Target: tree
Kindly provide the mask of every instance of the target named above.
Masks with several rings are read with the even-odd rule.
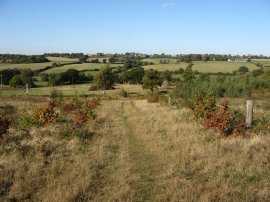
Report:
[[[0,75],[2,75],[2,81],[4,85],[9,85],[10,80],[16,75],[20,74],[20,71],[17,69],[7,69],[0,71]]]
[[[136,84],[138,84],[142,82],[142,78],[143,78],[145,71],[144,73],[144,68],[140,67],[136,67],[134,68],[130,71],[131,73],[131,83]]]
[[[239,67],[238,71],[241,73],[245,73],[249,71],[247,67],[246,66],[243,66]]]
[[[34,72],[30,69],[23,69],[22,71],[21,69],[21,74],[20,76],[21,80],[23,83],[24,84],[28,84],[29,87],[33,87],[34,85],[33,79],[32,76],[34,76]]]
[[[151,69],[146,71],[145,70],[145,74],[142,80],[143,82],[143,88],[145,89],[149,89],[153,92],[154,89],[158,87],[157,86],[161,85],[162,81],[161,76],[160,78],[160,73],[158,71]]]
[[[82,63],[86,63],[87,61],[87,56],[83,56],[79,58],[79,62]]]
[[[114,64],[116,62],[116,58],[114,57],[110,57],[109,59],[109,63],[112,64]]]
[[[112,74],[112,70],[109,65],[106,65],[106,66],[102,68],[98,74],[96,76],[96,82],[98,87],[104,90],[112,89],[114,85],[115,81],[115,77],[113,73]]]
[[[192,64],[191,66],[189,65],[186,69],[183,75],[184,81],[190,81],[195,78],[195,76],[192,69]]]
[[[172,79],[172,72],[168,70],[165,71],[161,73],[161,78],[164,80],[171,81]]]
[[[21,77],[20,75],[17,75],[13,77],[12,78],[9,83],[10,87],[15,87],[13,88],[20,86],[24,85],[23,84],[23,80],[22,82]]]

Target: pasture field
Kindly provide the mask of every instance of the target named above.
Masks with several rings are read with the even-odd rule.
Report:
[[[57,57],[47,56],[49,57],[45,57],[52,62],[62,62],[60,63],[65,62],[67,63],[72,62],[77,62],[80,60],[76,58],[69,58],[61,57]]]
[[[43,71],[43,73],[59,73],[67,71],[69,69],[75,69],[79,71],[84,71],[88,70],[99,69],[103,66],[104,66],[104,64],[98,63],[81,63],[83,64],[78,64],[66,65],[61,67],[57,67],[49,69],[50,70]],[[111,64],[110,67],[115,67],[119,66],[119,64]]]
[[[167,58],[145,58],[147,59],[143,59],[142,61],[149,62],[153,62],[155,64],[160,64],[160,60],[164,60],[168,61],[169,60],[171,64],[172,64],[176,63],[177,59]]]
[[[216,61],[202,62],[198,62],[194,61],[193,64],[194,64],[192,67],[193,70],[196,70],[202,73],[215,73],[220,72],[227,73],[227,72],[231,73],[239,68],[239,67],[244,66],[248,67],[249,69],[249,71],[254,71],[253,70],[258,68],[257,66],[251,63],[246,63],[228,62]],[[159,71],[163,71],[167,70],[174,71],[180,69],[178,68],[182,68],[185,69],[188,65],[188,63],[184,63],[182,62],[178,64],[168,64],[148,65],[143,67],[146,69],[154,69]]]
[[[86,95],[103,95],[103,91],[102,90],[94,91],[89,91],[90,86],[94,84],[87,83],[85,84],[67,85],[52,87],[45,87],[33,88],[29,89],[29,95],[32,96],[48,96],[50,95],[52,90],[55,89],[59,91],[65,96]],[[105,93],[106,95],[115,96],[117,97],[120,93],[121,89],[123,89],[129,93],[130,95],[135,94],[139,95],[145,93],[146,91],[142,89],[142,85],[116,84],[114,90],[106,90]],[[25,89],[23,88],[11,88],[7,86],[6,86],[1,90],[0,88],[0,95],[3,96],[21,96],[25,94]],[[41,84],[45,85],[45,83],[41,83]]]
[[[252,62],[256,64],[257,63],[263,64],[263,66],[265,69],[265,70],[269,71],[270,69],[270,59],[252,59]]]
[[[16,64],[4,63],[0,63],[0,70],[7,69],[15,69],[13,68],[22,69],[28,69],[37,70],[45,68],[47,66],[51,66],[53,62],[48,62],[44,63],[33,63]]]
[[[91,60],[98,59],[99,63],[103,63],[103,59],[106,59],[107,63],[109,61],[109,57],[88,57],[87,60],[88,61],[90,62]]]
[[[152,69],[159,71],[164,71],[168,70],[173,71],[178,70],[180,68],[187,69],[185,68],[189,65],[186,63],[180,63],[178,64],[159,64],[151,65],[143,66],[143,67],[145,70]]]
[[[33,126],[26,130],[20,130],[14,127],[10,129],[5,142],[1,142],[0,165],[0,186],[1,190],[0,201],[134,201],[256,201],[268,201],[270,197],[269,187],[270,175],[269,163],[270,151],[270,132],[252,133],[248,138],[236,137],[222,138],[217,132],[203,128],[194,118],[189,109],[183,108],[178,109],[154,103],[149,103],[145,100],[126,99],[118,100],[102,100],[95,110],[96,118],[83,125],[71,126],[72,113],[60,110],[62,120],[37,127]],[[7,104],[17,107],[12,117],[24,117],[27,111],[34,109],[39,103],[47,103],[49,99],[42,97],[29,97],[29,99],[12,97],[0,97],[0,106]],[[238,98],[234,103],[244,107],[246,101]],[[65,98],[62,103],[71,103],[71,98]],[[268,109],[262,113],[269,113]]]

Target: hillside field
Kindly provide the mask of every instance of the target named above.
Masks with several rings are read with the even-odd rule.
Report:
[[[53,62],[48,62],[44,63],[32,63],[16,64],[4,63],[0,63],[0,70],[7,69],[15,69],[13,68],[22,69],[28,69],[37,70],[45,68],[47,66],[51,66]]]
[[[249,69],[249,71],[254,71],[253,70],[258,68],[257,66],[251,63],[246,63],[228,62],[216,61],[202,62],[198,62],[194,61],[193,64],[194,64],[192,67],[193,70],[196,70],[202,73],[215,73],[220,72],[227,73],[227,72],[231,73],[239,68],[239,67],[244,66],[248,67]],[[188,63],[184,63],[182,62],[178,64],[162,64],[148,65],[143,67],[146,69],[154,69],[159,71],[163,71],[167,70],[174,71],[180,69],[178,68],[182,68],[185,69],[188,65]]]
[[[47,56],[49,57],[45,57],[52,62],[78,62],[79,60],[80,59],[74,58],[69,58],[61,57],[57,57]]]
[[[65,65],[66,66],[52,68],[48,70],[44,71],[44,73],[59,73],[67,71],[69,69],[75,69],[79,71],[84,71],[96,69],[100,69],[100,68],[105,65],[101,63],[81,63],[83,64],[79,64]],[[118,64],[114,64],[110,65],[110,67],[116,67],[120,65]]]

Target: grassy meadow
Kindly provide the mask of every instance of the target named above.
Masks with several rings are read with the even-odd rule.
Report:
[[[251,63],[226,62],[221,61],[217,61],[199,62],[195,61],[191,63],[195,64],[192,67],[193,70],[196,70],[202,73],[215,73],[219,72],[226,73],[231,73],[236,70],[240,67],[242,66],[246,66],[249,70],[250,71],[254,71],[252,70],[257,69],[259,68],[255,65]],[[143,67],[146,69],[154,69],[159,71],[163,71],[167,70],[174,71],[179,69],[180,68],[186,69],[188,65],[188,63],[180,62],[182,63],[176,64],[162,64],[148,65]]]
[[[47,57],[46,57],[49,61],[54,62],[77,62],[80,60],[76,58],[71,58],[59,57],[55,57],[49,56]]]
[[[11,128],[5,142],[0,144],[0,201],[144,201],[267,201],[270,197],[269,187],[270,175],[269,163],[270,151],[270,132],[252,133],[248,138],[236,137],[223,138],[215,130],[207,130],[195,121],[190,109],[164,106],[156,103],[149,103],[145,100],[119,98],[112,100],[102,99],[100,103],[95,110],[96,118],[83,125],[73,127],[70,121],[74,112],[69,112],[60,106],[59,111],[61,119],[57,122],[39,126],[32,126],[25,130],[18,130],[17,127],[24,127],[23,122]],[[10,104],[17,109],[14,115],[21,120],[40,104],[49,102],[46,97],[0,97],[0,105]],[[238,106],[245,107],[245,100],[238,99],[231,102]],[[61,102],[65,105],[71,102],[72,98],[66,98]],[[261,109],[263,113],[270,113],[269,109]]]
[[[87,83],[85,84],[67,85],[52,87],[47,87],[49,86],[43,87],[33,88],[29,89],[29,95],[32,96],[50,96],[51,93],[53,89],[55,89],[60,92],[65,96],[86,95],[103,95],[103,91],[102,90],[94,91],[89,91],[90,86],[94,84]],[[146,92],[147,91],[143,90],[141,85],[121,84],[117,84],[113,90],[106,90],[104,94],[109,95],[116,97],[120,94],[121,89],[122,89],[126,90],[130,95],[134,94],[138,95],[142,94]],[[4,86],[2,90],[0,88],[0,95],[3,96],[20,96],[25,95],[25,89],[23,88],[11,88],[7,86]],[[43,85],[46,85],[45,81]]]
[[[15,69],[13,68],[22,69],[28,69],[37,70],[42,69],[48,66],[51,66],[53,62],[48,62],[44,63],[32,63],[16,64],[4,63],[0,63],[0,70],[9,69]]]
[[[60,67],[55,67],[45,71],[42,72],[45,73],[59,73],[67,71],[69,69],[75,69],[79,71],[85,71],[90,70],[99,69],[103,66],[105,65],[101,63],[83,63],[81,64],[77,64],[67,65]],[[119,64],[118,64],[113,64],[109,66],[114,67],[119,66]]]

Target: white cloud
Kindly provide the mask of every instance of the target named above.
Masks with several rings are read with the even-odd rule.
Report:
[[[172,7],[176,6],[176,3],[174,2],[168,2],[170,3],[165,3],[160,6],[164,8]]]

